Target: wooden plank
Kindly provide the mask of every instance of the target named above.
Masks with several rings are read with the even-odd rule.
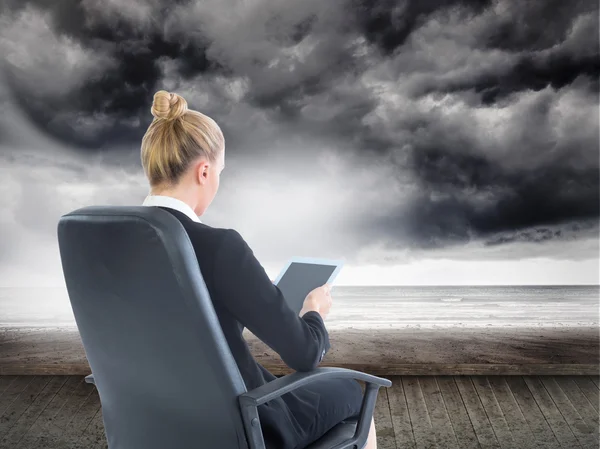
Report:
[[[520,376],[506,376],[506,381],[509,386],[514,397],[537,440],[541,442],[545,448],[560,448],[560,445],[533,396],[524,379]]]
[[[17,377],[16,375],[12,375],[10,376],[0,376],[0,398],[1,398],[3,394]]]
[[[588,389],[592,389],[598,391],[593,383],[589,378],[574,376],[557,376],[555,380],[577,410],[583,419],[594,429],[600,428],[600,419],[598,411],[598,405],[592,396],[591,401],[589,396],[585,394]]]
[[[528,448],[545,449],[545,446],[539,441],[537,441],[511,391],[507,384],[504,376],[489,376],[488,380],[513,436],[514,440],[518,442],[521,447]]]
[[[600,392],[593,382],[588,378],[584,376],[574,376],[570,379],[573,379],[583,394],[588,400],[592,407],[596,410],[596,415],[599,410]]]
[[[437,447],[431,421],[428,413],[426,404],[420,384],[419,380],[420,376],[407,376],[402,378],[402,382],[413,428],[413,432],[416,444],[416,448],[424,448]]]
[[[374,412],[374,418],[377,436],[377,447],[381,449],[396,449],[395,437],[391,419],[390,409],[387,392],[387,388],[381,388],[378,393],[376,405]]]
[[[83,377],[79,377],[79,381],[69,394],[67,399],[50,424],[34,443],[31,448],[58,449],[64,449],[64,445],[60,443],[63,434],[68,428],[71,422],[76,415],[83,404],[95,388],[93,385],[85,383]]]
[[[434,376],[424,376],[419,378],[419,382],[421,387],[435,436],[437,446],[449,449],[458,449],[458,442],[455,436],[449,416],[443,400],[441,392]]]
[[[0,376],[9,375],[27,376],[34,375],[88,375],[92,373],[88,363],[83,363],[72,364],[66,363],[48,364],[34,363],[0,363]]]
[[[44,388],[27,409],[16,421],[13,426],[0,442],[0,447],[15,447],[19,441],[23,438],[26,433],[32,426],[66,381],[66,377],[52,376]]]
[[[545,378],[512,376],[487,378],[487,385],[480,379],[445,376],[435,377],[408,376],[392,378],[393,386],[389,389],[381,388],[375,414],[380,448],[453,447],[442,441],[450,423],[459,448],[500,447],[501,435],[494,433],[494,421],[501,412],[516,444],[512,447],[543,448],[559,447],[578,448],[597,448],[599,443],[597,428],[598,412],[591,401],[599,391],[592,377],[551,377]],[[59,449],[67,448],[106,449],[98,393],[93,385],[85,384],[82,376],[70,376],[62,383],[52,378],[36,397],[32,376],[23,376],[4,381],[5,394],[0,395],[0,401],[12,416],[9,432],[0,433],[0,446],[15,449]],[[479,444],[481,428],[486,427],[495,444]],[[21,416],[13,414],[9,411],[23,410]],[[446,426],[444,433],[436,429],[439,425]],[[429,426],[429,439],[422,437]],[[413,434],[413,426],[418,428]]]
[[[592,381],[596,386],[598,388],[600,388],[600,376],[596,375],[591,375],[593,376],[589,376]]]
[[[463,401],[453,376],[437,376],[436,379],[452,424],[455,435],[460,447],[464,449],[477,449],[481,447],[470,419],[465,405]]]
[[[35,376],[19,376],[11,383],[0,398],[0,419],[2,419],[5,412],[16,399],[27,387],[33,380]]]
[[[108,445],[105,434],[101,408],[98,411],[91,421],[89,426],[85,430],[81,438],[73,447],[73,449],[108,449]]]
[[[461,395],[477,437],[482,447],[487,448],[496,448],[500,449],[500,445],[494,433],[493,428],[486,414],[470,376],[457,376],[455,379],[458,389]]]
[[[49,427],[60,410],[64,405],[68,399],[74,388],[81,380],[81,376],[65,376],[65,382],[50,402],[17,445],[14,449],[36,449],[45,446],[43,441],[38,444],[38,440],[41,435],[46,435],[49,431]]]
[[[320,367],[338,367],[355,370],[381,376],[422,375],[574,375],[598,375],[600,371],[600,364],[567,364],[558,363],[548,364],[544,363],[534,364],[500,364],[488,363],[480,364],[452,363],[434,364],[422,363],[394,364],[372,363],[353,363],[340,361],[335,363],[321,362]],[[1,363],[0,368],[0,375],[89,375],[91,371],[87,363],[73,364]],[[262,365],[276,376],[291,374],[293,370],[281,363],[268,362]]]
[[[554,402],[575,436],[583,448],[598,448],[598,442],[593,430],[582,418],[577,410],[557,383],[555,379],[544,376],[540,378],[546,389],[552,397]]]
[[[63,431],[57,447],[65,448],[70,448],[75,447],[78,442],[94,418],[99,412],[101,408],[100,398],[96,389],[94,388],[74,417],[69,424],[68,428]]]
[[[16,422],[34,401],[50,380],[50,377],[46,376],[35,376],[27,386],[4,411],[0,419],[0,435],[6,435]]]
[[[518,442],[514,440],[508,424],[491,387],[486,376],[470,376],[476,390],[482,405],[486,413],[495,435],[498,442],[502,448],[513,448],[518,446]]]
[[[552,430],[556,438],[560,443],[562,447],[577,448],[581,447],[577,439],[570,429],[569,426],[556,406],[552,398],[548,393],[542,383],[539,377],[527,376],[523,378],[545,418],[548,424]]]
[[[392,377],[392,386],[387,389],[390,408],[391,418],[393,428],[397,447],[405,449],[414,449],[416,444],[412,428],[412,426],[401,377]]]

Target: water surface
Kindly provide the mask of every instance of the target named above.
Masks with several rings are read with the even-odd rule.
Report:
[[[331,291],[334,300],[331,312],[326,322],[329,329],[353,328],[358,329],[370,328],[443,327],[478,327],[483,326],[506,327],[529,327],[598,326],[600,311],[600,286],[499,286],[399,287],[381,286],[351,287],[337,286]],[[27,326],[56,326],[73,327],[75,323],[66,290],[62,288],[0,288],[0,327]]]

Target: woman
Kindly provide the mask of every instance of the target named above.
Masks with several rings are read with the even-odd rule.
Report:
[[[327,316],[331,303],[328,284],[313,290],[306,298],[299,317],[288,307],[279,288],[273,284],[247,244],[238,232],[232,229],[214,228],[202,223],[199,218],[211,203],[218,190],[220,174],[224,167],[225,138],[216,122],[204,114],[188,109],[186,100],[177,94],[160,91],[155,94],[151,111],[154,118],[142,140],[141,157],[143,167],[152,189],[143,205],[160,207],[171,213],[181,221],[189,236],[196,253],[201,271],[224,333],[248,391],[275,379],[273,375],[254,360],[242,335],[244,326],[277,352],[289,367],[298,371],[308,371],[316,368],[329,348],[329,338],[323,320]],[[333,379],[311,383],[257,408],[267,449],[300,449],[315,441],[342,420],[359,414],[362,398],[362,391],[358,382],[350,379]],[[373,421],[366,449],[376,448]]]

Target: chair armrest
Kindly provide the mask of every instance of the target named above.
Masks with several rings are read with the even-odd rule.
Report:
[[[343,368],[327,367],[322,367],[306,372],[297,372],[278,378],[238,397],[241,405],[246,406],[252,405],[257,406],[262,404],[305,385],[320,379],[329,378],[350,378],[363,381],[383,387],[388,387],[392,384],[390,380],[381,378],[357,371]]]
[[[300,387],[320,379],[331,378],[349,378],[367,382],[355,433],[352,438],[337,445],[333,449],[343,449],[357,447],[362,448],[366,442],[368,435],[378,392],[380,387],[389,387],[393,384],[390,380],[381,378],[354,370],[330,367],[321,367],[308,372],[296,372],[276,379],[249,392],[241,394],[238,398],[251,449],[264,449],[264,444],[257,411],[258,406]]]

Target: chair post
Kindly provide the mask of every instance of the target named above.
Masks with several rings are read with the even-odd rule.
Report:
[[[257,408],[256,406],[240,404],[240,407],[247,439],[251,449],[266,449],[263,435]]]
[[[361,407],[360,417],[354,436],[358,440],[360,440],[367,437],[370,430],[370,426],[373,415],[379,390],[382,386],[372,383],[367,383],[363,400]]]

